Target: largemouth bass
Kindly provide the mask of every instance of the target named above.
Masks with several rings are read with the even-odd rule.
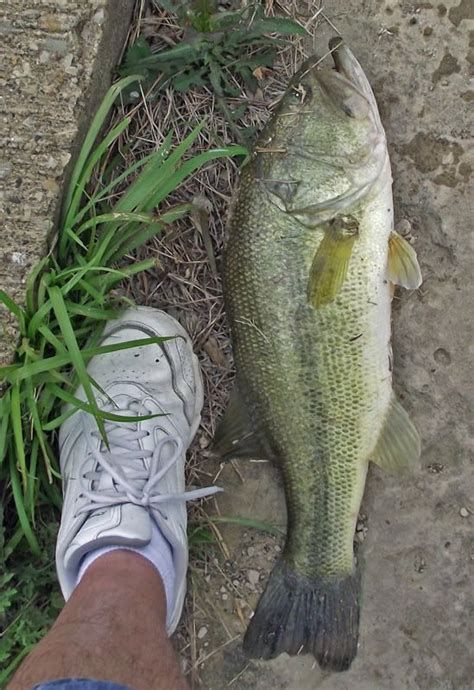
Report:
[[[373,93],[360,64],[339,38],[330,43],[336,69],[318,67],[315,58],[306,62],[291,82],[273,117],[259,138],[252,160],[243,170],[225,253],[224,289],[237,371],[236,385],[214,446],[224,456],[272,457],[281,469],[286,497],[288,520],[286,543],[280,559],[271,574],[245,636],[244,647],[251,656],[268,659],[282,653],[312,653],[323,668],[346,670],[356,654],[359,622],[359,579],[354,565],[353,538],[370,460],[389,470],[406,469],[417,463],[420,452],[419,435],[391,389],[390,313],[393,283],[413,289],[421,284],[420,269],[412,246],[393,230],[392,180],[386,140]]]

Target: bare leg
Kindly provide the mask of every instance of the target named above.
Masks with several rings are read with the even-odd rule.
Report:
[[[144,558],[138,554],[123,550],[114,551],[99,558],[88,569],[49,633],[27,657],[6,690],[29,690],[37,684],[62,678],[87,678],[118,683],[137,690],[188,690],[188,685],[182,676],[176,654],[166,633],[166,599],[161,579],[155,568]]]

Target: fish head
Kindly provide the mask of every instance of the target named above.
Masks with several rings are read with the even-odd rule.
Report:
[[[259,177],[272,200],[282,210],[295,215],[306,224],[316,225],[332,218],[367,195],[381,178],[391,180],[386,141],[374,95],[361,66],[347,46],[338,38],[329,42],[335,68],[320,67],[320,61],[313,57],[306,61],[293,78],[274,115],[258,143],[257,150],[261,159],[257,166]]]

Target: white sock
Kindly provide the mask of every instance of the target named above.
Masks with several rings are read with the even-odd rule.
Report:
[[[162,579],[165,591],[167,606],[167,628],[173,610],[175,597],[175,571],[171,546],[157,525],[153,521],[151,539],[148,545],[142,547],[138,547],[115,545],[110,545],[94,549],[85,555],[81,562],[77,579],[76,586],[80,582],[90,565],[99,558],[104,555],[115,550],[126,550],[138,553],[151,562],[155,567]]]

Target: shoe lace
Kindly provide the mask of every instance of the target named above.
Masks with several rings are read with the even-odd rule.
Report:
[[[158,488],[161,480],[182,455],[184,448],[182,440],[178,436],[169,435],[159,440],[153,450],[141,448],[139,441],[149,435],[148,431],[138,429],[138,422],[130,422],[104,421],[109,446],[107,450],[102,442],[99,449],[95,440],[99,437],[99,432],[91,427],[90,415],[81,411],[81,421],[89,452],[97,462],[96,470],[80,474],[80,481],[92,480],[91,488],[82,487],[81,496],[89,500],[77,510],[77,515],[99,509],[130,503],[150,509],[157,509],[165,520],[167,517],[162,508],[162,504],[169,502],[182,502],[211,496],[223,490],[218,487],[212,486],[177,493],[161,493]],[[109,403],[100,409],[120,414],[139,416],[149,412],[140,401],[131,401],[125,410],[117,410],[115,403]],[[168,444],[174,445],[174,449],[170,458],[163,464],[162,458],[163,448]]]

